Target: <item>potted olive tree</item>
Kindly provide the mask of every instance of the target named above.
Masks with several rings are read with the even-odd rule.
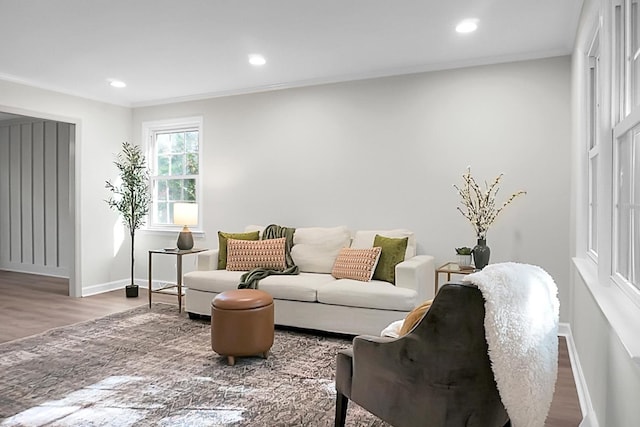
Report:
[[[122,146],[122,151],[118,153],[114,162],[119,172],[120,181],[114,184],[110,181],[106,181],[106,187],[112,194],[106,201],[109,207],[118,212],[129,231],[131,244],[130,279],[130,284],[126,286],[126,297],[138,297],[138,287],[134,281],[134,255],[135,233],[144,223],[148,212],[151,199],[149,188],[149,173],[147,168],[144,154],[139,146],[124,142]]]

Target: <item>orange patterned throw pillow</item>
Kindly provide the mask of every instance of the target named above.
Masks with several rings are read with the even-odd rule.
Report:
[[[248,271],[257,268],[262,268],[281,271],[286,268],[285,251],[286,238],[275,238],[277,239],[255,240],[256,241],[228,239],[227,244],[227,262],[226,269],[230,271]]]
[[[338,279],[352,279],[362,281],[370,281],[380,256],[381,251],[381,247],[372,247],[374,248],[362,249],[342,248],[334,264],[331,275]]]

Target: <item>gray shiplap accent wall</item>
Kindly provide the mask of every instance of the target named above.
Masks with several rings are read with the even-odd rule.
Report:
[[[73,247],[70,239],[69,178],[69,151],[75,132],[75,126],[67,123],[47,121],[17,122],[0,125],[0,269],[68,277]]]

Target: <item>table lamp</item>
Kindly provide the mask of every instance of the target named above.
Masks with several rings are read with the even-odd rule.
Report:
[[[188,250],[193,248],[194,243],[192,234],[188,227],[190,225],[196,225],[198,222],[198,207],[196,203],[174,203],[173,209],[173,223],[177,225],[182,225],[183,227],[178,237],[177,244],[178,249],[183,250]]]

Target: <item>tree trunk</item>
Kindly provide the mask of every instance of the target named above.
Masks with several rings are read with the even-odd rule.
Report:
[[[134,225],[135,211],[135,205],[134,201],[135,199],[135,195],[133,191],[130,192],[131,202],[131,217],[130,221],[129,226],[131,237],[131,249],[130,282],[130,286],[135,286],[134,279],[134,253],[135,229]]]
[[[133,286],[135,285],[134,280],[134,245],[135,231],[131,231],[131,252],[130,273],[130,285]]]

